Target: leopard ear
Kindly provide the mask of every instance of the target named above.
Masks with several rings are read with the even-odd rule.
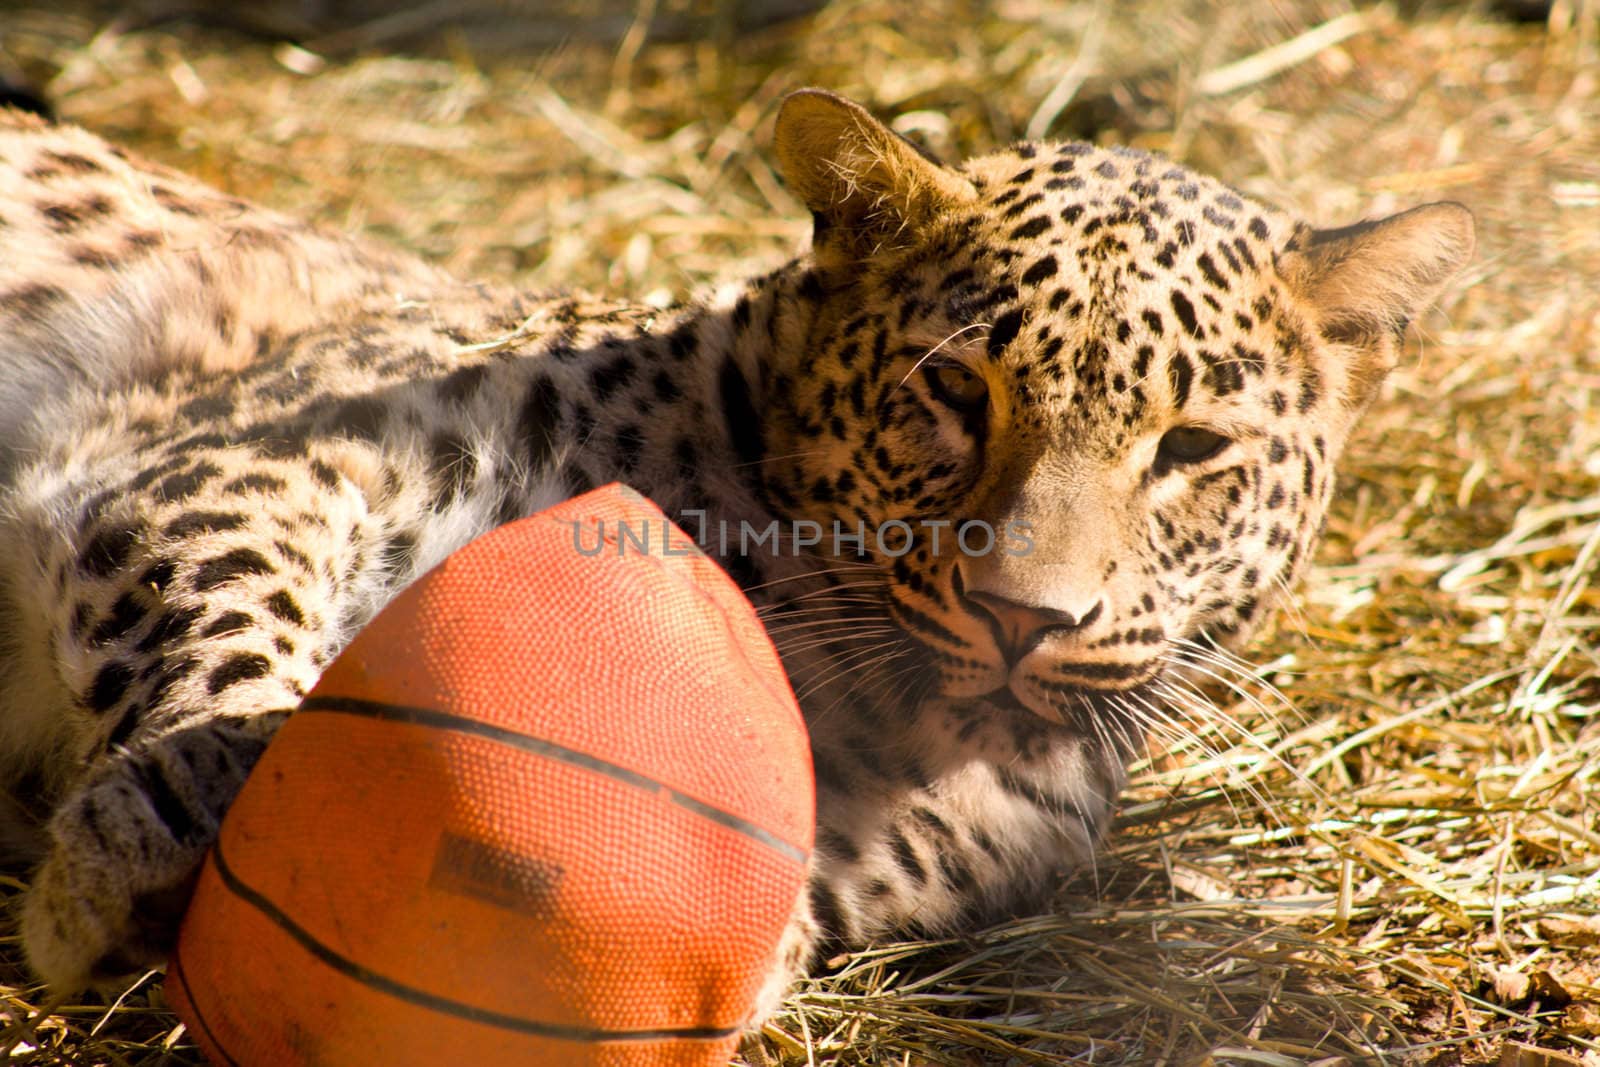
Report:
[[[839,95],[819,89],[804,89],[788,95],[776,120],[774,151],[788,184],[812,210],[815,222],[814,249],[821,258],[841,254],[853,260],[864,257],[893,240],[894,235],[914,229],[946,206],[977,197],[970,182],[919,153],[915,147],[872,117],[863,107]]]
[[[1457,202],[1440,202],[1424,205],[1390,217],[1331,230],[1302,229],[1275,260],[1278,273],[1306,303],[1323,338],[1355,349],[1358,364],[1352,368],[1351,401],[1363,404],[1397,357],[1398,341],[1410,321],[1422,312],[1471,257],[1475,242],[1473,214]]]

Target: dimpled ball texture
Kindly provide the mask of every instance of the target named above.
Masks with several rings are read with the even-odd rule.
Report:
[[[185,918],[166,987],[198,1045],[218,1064],[710,1065],[729,1061],[800,891],[813,834],[814,790],[806,731],[779,659],[743,593],[645,498],[611,485],[476,539],[402,593],[355,638],[276,736],[227,815]]]

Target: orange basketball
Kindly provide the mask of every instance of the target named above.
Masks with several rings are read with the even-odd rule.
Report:
[[[667,519],[644,498],[612,485],[469,543],[393,601],[337,659],[265,753],[226,817],[185,919],[166,985],[200,1047],[218,1064],[705,1065],[729,1060],[802,885],[813,832],[814,794],[806,730],[776,653],[741,591],[674,528],[674,548],[663,550]]]

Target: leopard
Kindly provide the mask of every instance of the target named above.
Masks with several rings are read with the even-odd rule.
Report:
[[[754,604],[778,650],[807,722],[815,774],[816,846],[753,1020],[840,951],[901,937],[944,936],[1047,907],[1065,877],[1092,864],[1134,758],[1194,721],[1193,678],[1234,655],[1289,596],[1322,535],[1342,451],[1403,351],[1408,327],[1462,271],[1475,245],[1472,212],[1450,201],[1321,229],[1168,158],[1131,147],[1030,140],[946,166],[845,96],[803,88],[778,106],[770,148],[787,187],[812,215],[811,241],[785,264],[669,306],[460,280],[415,255],[286,217],[129,154],[84,129],[0,112],[0,821],[5,861],[28,871],[17,923],[28,964],[61,991],[103,986],[166,960],[203,856],[258,756],[355,633],[402,590],[472,538],[608,483],[622,482],[679,518]],[[773,541],[719,545],[716,530],[783,530]]]

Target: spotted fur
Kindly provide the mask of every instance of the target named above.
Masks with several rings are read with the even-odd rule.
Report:
[[[1396,357],[1401,332],[1471,253],[1471,216],[1441,204],[1340,230],[1318,231],[1171,162],[1137,151],[1028,142],[950,170],[926,159],[851,102],[812,90],[789,97],[778,118],[774,149],[788,181],[815,214],[814,247],[788,265],[694,304],[665,310],[459,284],[411,258],[298,224],[127,156],[86,133],[11,115],[0,128],[0,739],[8,843],[38,847],[22,928],[30,960],[49,982],[72,988],[161,958],[197,861],[262,745],[354,632],[413,577],[480,532],[613,479],[632,483],[716,546],[718,531],[779,528],[777,540],[717,553],[762,611],[808,714],[818,773],[819,849],[763,1003],[832,945],[961,926],[1036,905],[1057,874],[1089,859],[1143,730],[1182,728],[1175,678],[1244,642],[1311,554],[1348,432]]]

